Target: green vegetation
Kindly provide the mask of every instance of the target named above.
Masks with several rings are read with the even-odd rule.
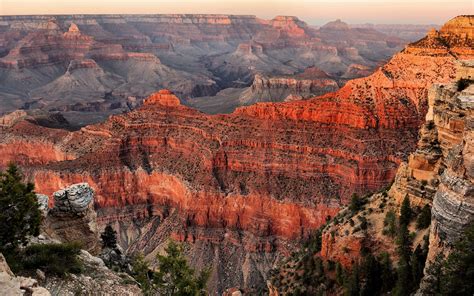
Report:
[[[397,220],[395,212],[393,210],[389,210],[386,214],[386,215],[384,219],[384,225],[383,234],[384,234],[391,237],[395,237],[397,230]]]
[[[363,204],[362,200],[354,193],[351,198],[351,201],[349,207],[350,211],[354,214],[358,212],[361,208]]]
[[[63,276],[67,273],[80,273],[82,265],[77,256],[79,255],[82,246],[78,243],[53,243],[51,244],[39,244],[28,246],[21,252],[22,258],[21,263],[24,269],[29,270],[33,270],[40,269],[47,273],[54,274],[54,275]]]
[[[412,216],[412,211],[410,205],[410,201],[408,197],[409,196],[406,196],[403,201],[401,207],[399,221],[400,225],[403,225],[401,224],[408,226],[409,222],[410,223]]]
[[[472,221],[465,231],[464,234],[459,241],[455,244],[453,252],[447,258],[442,268],[440,281],[441,293],[444,295],[474,295],[474,224]]]
[[[22,175],[17,167],[11,164],[5,172],[0,172],[0,251],[5,252],[14,252],[18,246],[27,244],[27,236],[31,235],[36,236],[39,234],[39,228],[41,220],[41,215],[35,193],[33,183],[22,183]]]
[[[418,230],[425,229],[430,226],[431,222],[431,208],[428,204],[423,207],[421,212],[418,216],[416,222],[416,227]]]
[[[177,295],[189,296],[206,295],[205,288],[210,274],[210,270],[206,268],[197,275],[194,269],[189,266],[183,252],[182,246],[171,241],[166,248],[166,255],[157,255],[158,264],[157,271],[151,271],[148,264],[144,259],[142,255],[138,255],[133,262],[133,276],[139,283],[145,295],[153,295],[155,294],[172,296]]]
[[[112,225],[107,225],[104,230],[105,231],[101,234],[102,244],[102,248],[106,248],[115,249],[117,248],[117,234],[115,230],[110,226]]]
[[[31,273],[38,269],[42,270],[47,274],[63,277],[68,273],[80,273],[82,270],[82,265],[78,257],[82,246],[78,243],[72,242],[74,243],[61,243],[39,244],[31,245],[15,253],[10,252],[6,254],[6,258],[10,266],[14,272],[27,273]]]

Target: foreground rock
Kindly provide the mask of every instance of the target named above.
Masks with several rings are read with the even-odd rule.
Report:
[[[47,296],[51,295],[49,291],[43,287],[38,285],[38,281],[34,279],[29,277],[15,276],[8,265],[3,255],[0,252],[0,295],[5,296],[27,295],[38,296]]]
[[[53,207],[49,211],[45,218],[43,230],[52,238],[58,239],[64,242],[72,242],[76,241],[81,243],[84,249],[94,253],[98,253],[100,249],[100,244],[98,227],[96,221],[97,216],[93,206],[94,190],[86,183],[79,183],[58,191],[53,194],[54,198],[52,202]]]
[[[125,273],[116,273],[107,268],[101,259],[93,256],[86,251],[82,251],[79,258],[83,264],[83,271],[79,274],[71,274],[64,278],[46,277],[41,284],[54,295],[77,295],[78,292],[88,295],[106,295],[108,294],[128,296],[143,295],[138,285],[132,277]]]

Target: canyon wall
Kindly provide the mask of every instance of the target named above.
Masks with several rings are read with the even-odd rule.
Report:
[[[420,129],[420,138],[416,149],[409,157],[407,163],[402,163],[396,175],[394,183],[388,191],[376,194],[368,198],[362,212],[351,217],[352,223],[344,217],[351,211],[345,209],[338,218],[339,223],[332,223],[323,231],[321,257],[338,262],[349,268],[361,258],[361,249],[366,248],[377,255],[387,251],[396,262],[398,257],[393,239],[384,230],[387,226],[383,221],[388,211],[393,210],[397,213],[404,198],[408,197],[414,213],[418,214],[423,206],[427,205],[431,206],[431,228],[416,230],[414,220],[408,228],[416,234],[413,239],[413,249],[423,244],[423,236],[429,235],[429,247],[425,271],[438,254],[448,254],[455,242],[460,239],[465,228],[474,220],[473,179],[473,160],[472,153],[473,135],[474,85],[472,81],[462,88],[459,83],[441,84],[434,85],[429,92],[429,109],[426,115],[426,121]],[[474,69],[472,62],[458,62],[457,79],[471,79]],[[364,230],[356,222],[361,215],[366,219],[368,227]],[[420,294],[424,295],[422,282]]]
[[[257,293],[264,285],[268,271],[279,258],[290,252],[299,240],[305,238],[347,203],[352,192],[361,195],[387,186],[394,178],[398,167],[416,147],[418,130],[428,110],[428,88],[434,83],[446,83],[456,80],[456,60],[470,58],[470,52],[453,41],[443,43],[444,48],[430,46],[442,38],[458,40],[450,35],[465,36],[455,30],[442,30],[437,34],[430,34],[420,43],[409,46],[370,76],[350,81],[338,91],[311,99],[280,103],[262,103],[240,108],[228,115],[207,115],[183,105],[172,92],[163,90],[149,96],[140,107],[128,113],[111,116],[104,123],[87,126],[73,132],[45,127],[30,120],[18,120],[14,124],[1,126],[0,151],[3,162],[16,161],[36,185],[36,191],[48,195],[71,184],[87,181],[96,193],[94,203],[102,226],[110,222],[118,231],[120,243],[130,251],[144,251],[151,259],[170,238],[187,242],[187,253],[194,266],[202,267],[209,263],[213,268],[210,290],[220,292],[230,287],[238,287],[250,293]],[[25,149],[26,143],[47,145],[44,154],[31,149]]]
[[[29,110],[62,111],[71,123],[81,126],[106,119],[108,115],[119,113],[135,108],[141,100],[158,89],[170,89],[180,97],[184,104],[194,97],[213,96],[223,89],[249,87],[256,74],[278,76],[298,73],[309,67],[317,66],[339,78],[352,64],[360,64],[371,71],[403,46],[406,41],[372,30],[349,29],[345,31],[326,29],[323,34],[295,17],[281,16],[266,20],[251,16],[211,15],[70,15],[42,16],[0,16],[0,96],[3,100],[0,110],[2,115],[20,108]],[[232,107],[243,105],[237,101]]]

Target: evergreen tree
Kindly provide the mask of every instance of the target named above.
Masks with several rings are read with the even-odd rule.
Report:
[[[396,223],[397,221],[395,212],[393,210],[389,210],[386,214],[385,218],[384,219],[384,227],[385,225],[384,234],[385,234],[391,237],[395,237],[395,236],[397,232],[397,227]]]
[[[106,248],[115,249],[117,248],[117,234],[115,230],[113,229],[111,225],[107,225],[104,230],[105,231],[101,234],[102,244],[102,248]]]
[[[401,226],[403,224],[408,225],[411,219],[412,213],[412,211],[410,205],[410,201],[408,196],[405,196],[401,206],[399,222]]]
[[[358,194],[353,193],[351,198],[351,202],[350,203],[349,208],[353,214],[358,212],[360,209],[362,204],[361,201],[357,195]]]
[[[370,252],[364,259],[362,266],[362,272],[364,276],[365,282],[361,291],[361,295],[368,296],[380,294],[379,293],[381,286],[381,270],[379,262],[376,259]]]
[[[386,252],[385,252],[381,254],[380,259],[380,265],[381,272],[380,270],[381,284],[381,291],[383,292],[387,292],[392,290],[394,281],[395,278],[391,258],[390,260],[390,255]]]
[[[421,280],[423,276],[423,271],[425,263],[426,257],[422,249],[421,249],[419,245],[412,254],[410,260],[411,269],[413,286],[414,286],[414,289],[417,289]]]
[[[396,285],[394,291],[394,295],[399,296],[409,295],[412,289],[410,288],[412,285],[412,278],[411,269],[409,264],[411,255],[411,240],[409,234],[408,228],[409,214],[408,214],[410,210],[409,201],[407,197],[403,200],[402,209],[400,219],[400,223],[397,240],[397,252],[399,256],[399,261],[397,271],[397,280]]]
[[[455,244],[453,252],[448,257],[442,269],[441,284],[441,290],[443,295],[474,295],[474,222],[471,222],[469,226],[465,230],[464,234],[459,241]]]
[[[425,229],[430,226],[431,220],[431,209],[429,205],[425,205],[422,209],[421,213],[418,215],[416,223],[416,228],[419,229]]]
[[[348,296],[359,296],[360,290],[360,280],[359,267],[357,262],[353,267],[350,275],[347,280],[346,284],[345,295]]]
[[[205,294],[205,287],[210,274],[208,269],[203,270],[200,274],[196,276],[194,269],[189,267],[183,253],[182,247],[173,242],[170,242],[165,250],[167,254],[165,256],[157,255],[158,263],[158,271],[155,275],[154,280],[156,284],[159,295],[167,295],[171,296],[178,295],[187,295],[192,296]]]
[[[144,295],[152,295],[154,292],[153,276],[148,263],[144,258],[143,254],[139,253],[134,257],[132,264],[132,274],[135,279],[140,285],[140,287]]]
[[[10,164],[5,172],[0,172],[0,251],[13,251],[18,246],[27,242],[27,236],[31,235],[36,236],[39,234],[39,228],[41,220],[41,214],[38,206],[38,202],[35,193],[33,183],[22,183],[22,176],[19,170],[15,165]]]

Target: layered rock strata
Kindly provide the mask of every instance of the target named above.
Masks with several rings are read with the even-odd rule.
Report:
[[[412,207],[418,210],[428,203],[432,209],[431,228],[424,231],[418,231],[414,241],[414,246],[420,245],[422,236],[429,233],[429,248],[427,266],[440,253],[448,253],[455,242],[459,240],[464,230],[474,219],[474,208],[473,159],[472,155],[474,108],[474,86],[473,82],[464,89],[459,89],[459,83],[435,85],[429,91],[429,107],[425,123],[420,130],[420,138],[416,150],[409,156],[408,161],[400,166],[394,183],[388,193],[374,195],[370,198],[366,207],[371,209],[368,215],[364,209],[363,214],[369,226],[364,232],[359,230],[358,235],[348,235],[355,227],[350,227],[347,220],[339,225],[333,225],[324,231],[321,255],[327,259],[341,262],[346,266],[350,266],[359,259],[361,246],[366,247],[375,252],[390,252],[393,258],[397,256],[389,237],[382,234],[385,226],[382,222],[388,210],[398,210],[404,198],[409,197]],[[470,62],[460,62],[457,79],[467,79],[474,69]],[[414,224],[410,229],[414,231]],[[352,217],[353,222],[358,220]]]
[[[20,163],[42,193],[49,194],[70,184],[88,182],[96,194],[94,200],[100,224],[112,223],[120,235],[120,243],[130,251],[142,250],[152,258],[171,237],[188,243],[188,254],[194,266],[201,267],[212,261],[213,271],[210,285],[212,292],[238,286],[250,292],[258,291],[265,281],[267,272],[278,257],[289,252],[294,242],[306,236],[326,221],[327,216],[334,216],[354,192],[360,195],[384,187],[393,180],[398,166],[415,147],[418,129],[428,109],[427,96],[431,83],[453,81],[456,76],[456,57],[450,54],[433,54],[428,47],[423,51],[403,51],[369,77],[350,81],[337,92],[307,100],[282,103],[262,103],[239,109],[228,115],[207,115],[179,104],[179,100],[170,91],[161,91],[149,97],[140,108],[128,113],[110,117],[105,123],[85,127],[75,132],[62,131],[38,126],[30,122],[21,121],[12,126],[0,128],[3,136],[0,140],[3,151],[12,151],[14,142],[47,143],[57,150],[57,157],[45,156],[23,150],[23,155],[8,153],[6,159]],[[35,163],[29,159],[42,159]]]
[[[79,183],[58,191],[53,194],[54,200],[51,200],[52,207],[45,216],[43,230],[49,237],[65,242],[71,242],[75,241],[81,243],[82,247],[89,252],[98,253],[100,249],[99,233],[97,223],[97,216],[94,207],[94,190],[86,183]],[[39,195],[38,198],[43,203],[45,199],[44,195]]]

